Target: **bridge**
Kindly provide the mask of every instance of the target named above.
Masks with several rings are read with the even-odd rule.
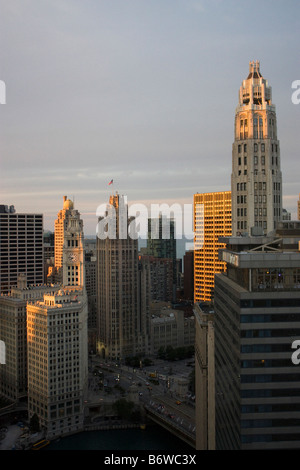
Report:
[[[155,397],[159,399],[155,401],[144,402],[143,406],[147,416],[157,424],[161,426],[192,447],[195,448],[196,444],[196,435],[195,418],[191,414],[186,412],[186,407],[183,409],[174,408],[170,403],[165,401],[162,397]]]

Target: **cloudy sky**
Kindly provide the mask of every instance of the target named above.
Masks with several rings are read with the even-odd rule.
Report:
[[[0,204],[15,205],[18,212],[44,213],[46,229],[53,230],[57,212],[62,208],[63,194],[73,198],[84,220],[86,233],[95,234],[97,207],[107,201],[111,192],[110,179],[114,180],[113,190],[126,195],[129,203],[169,203],[192,204],[193,193],[223,190],[230,190],[231,162],[234,116],[240,84],[248,76],[249,60],[260,60],[262,74],[272,87],[277,113],[283,180],[284,206],[296,219],[296,206],[299,193],[299,138],[300,106],[292,103],[292,82],[300,79],[299,55],[300,0],[105,0],[0,0],[0,78],[6,85],[6,104],[0,106]]]

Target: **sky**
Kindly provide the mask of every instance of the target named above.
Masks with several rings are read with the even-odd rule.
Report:
[[[0,0],[0,79],[6,86],[6,103],[0,105],[0,204],[14,205],[19,213],[44,213],[44,228],[53,231],[55,218],[62,207],[64,194],[73,199],[84,220],[85,234],[95,235],[97,222],[97,207],[107,202],[111,193],[116,191],[127,196],[128,204],[192,204],[195,192],[230,191],[232,147],[235,109],[238,104],[238,90],[249,71],[249,61],[259,60],[261,73],[272,87],[273,102],[276,106],[283,181],[283,204],[295,220],[299,191],[299,138],[300,106],[292,102],[292,82],[300,79],[299,57],[300,0],[94,0]]]

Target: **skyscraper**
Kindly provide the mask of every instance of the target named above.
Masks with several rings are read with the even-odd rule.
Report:
[[[204,193],[194,195],[194,231],[195,235],[194,258],[194,300],[195,302],[212,300],[214,289],[214,275],[218,272],[224,271],[226,266],[224,262],[219,260],[218,253],[219,249],[224,248],[224,244],[219,242],[219,237],[231,234],[231,191],[224,192]]]
[[[42,300],[29,302],[27,306],[27,338],[28,360],[28,409],[30,419],[35,413],[49,438],[83,429],[84,409],[84,401],[87,389],[88,359],[88,340],[87,335],[88,315],[85,279],[83,237],[83,225],[78,211],[74,209],[74,205],[64,197],[64,209],[59,213],[58,222],[54,227],[59,233],[55,235],[56,258],[59,269],[59,276],[63,284],[59,290],[49,289]]]
[[[161,214],[159,218],[153,218],[148,219],[148,231],[147,250],[147,254],[154,257],[161,258],[166,258],[173,259],[176,263],[176,249],[175,226],[175,221],[166,217]]]
[[[17,286],[12,288],[9,294],[0,294],[0,337],[6,347],[5,364],[0,367],[0,394],[10,400],[17,402],[27,398],[27,339],[26,311],[28,301],[43,300],[43,295],[49,291],[50,287],[47,285],[28,285],[26,275],[27,274],[21,273],[18,278]],[[52,291],[57,291],[60,286],[51,286]]]
[[[18,278],[21,273],[26,274],[27,284],[41,284],[44,282],[43,267],[43,214],[25,214],[16,212],[14,206],[10,206],[0,205],[0,293],[9,293],[12,287],[17,286]]]
[[[176,247],[175,220],[171,219],[161,213],[158,218],[152,218],[148,219],[148,229],[147,252],[148,255],[154,258],[166,259],[172,260],[173,269],[172,292],[172,300],[176,301],[177,274],[176,257],[177,252]]]
[[[282,211],[282,178],[280,166],[280,154],[279,141],[277,137],[277,123],[275,106],[272,102],[272,91],[266,79],[264,79],[260,71],[260,63],[256,61],[249,64],[249,76],[243,81],[239,91],[239,103],[235,111],[234,141],[232,149],[232,173],[231,180],[232,202],[232,234],[236,235],[245,232],[249,233],[253,230],[266,234],[274,230],[277,221],[281,221]]]
[[[74,209],[74,205],[73,201],[64,196],[63,199],[63,208],[58,212],[58,216],[55,222],[55,230],[54,234],[55,244],[54,248],[55,258],[55,274],[57,282],[63,282],[63,250],[65,239],[65,233],[69,225],[69,221],[70,217],[74,220],[77,218],[78,222],[74,222],[74,224],[78,223],[78,228],[83,229],[83,223],[79,216],[78,211]],[[68,246],[68,248],[72,248],[72,246]],[[64,275],[67,275],[66,271]]]
[[[148,353],[148,334],[149,328],[144,327],[149,321],[144,303],[140,297],[141,289],[139,278],[138,240],[134,236],[134,218],[128,218],[128,209],[125,197],[117,194],[111,196],[104,216],[99,218],[97,238],[97,327],[98,336],[97,345],[97,350],[99,354],[106,358],[119,360],[129,356]],[[103,229],[107,224],[107,232]]]
[[[215,377],[214,354],[214,318],[213,305],[209,303],[199,303],[194,305],[195,329],[195,375],[196,401],[196,450],[215,450]]]
[[[299,366],[292,361],[292,345],[294,340],[299,339],[300,331],[300,254],[298,246],[300,239],[300,222],[279,222],[276,232],[272,236],[232,237],[223,240],[228,246],[222,253],[222,259],[227,262],[227,273],[216,274],[214,307],[216,400],[216,449],[300,449],[300,443],[299,420],[298,422],[300,381]]]

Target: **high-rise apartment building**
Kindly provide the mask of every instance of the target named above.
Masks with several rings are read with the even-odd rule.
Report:
[[[97,317],[97,292],[96,273],[97,269],[96,246],[96,239],[91,240],[85,240],[85,278],[86,288],[88,303],[88,322],[89,342],[89,346],[91,350],[96,351]]]
[[[138,241],[133,232],[135,222],[133,218],[128,218],[128,209],[125,197],[118,194],[111,196],[104,216],[99,218],[97,238],[97,311],[98,330],[97,349],[98,353],[106,358],[119,360],[128,356],[148,353],[148,330],[146,326],[149,321],[148,313],[141,298],[141,287],[139,277]],[[107,231],[102,229],[107,225]]]
[[[187,300],[193,301],[194,297],[194,250],[190,250],[185,253],[183,260],[184,266],[184,298]]]
[[[239,237],[224,238],[227,248],[222,253],[222,258],[227,264],[227,273],[216,274],[214,306],[216,401],[216,449],[300,449],[299,411],[300,407],[300,381],[299,366],[292,361],[293,341],[300,338],[300,222],[279,222],[276,232],[273,236]]]
[[[28,284],[43,284],[44,280],[43,269],[43,214],[28,214],[16,213],[14,206],[10,206],[0,205],[0,293],[9,293],[12,287],[17,286],[18,277],[20,273],[26,274]]]
[[[175,301],[176,299],[177,276],[176,255],[177,251],[176,246],[175,220],[164,215],[160,214],[159,218],[152,218],[148,219],[148,228],[147,251],[148,255],[154,258],[160,258],[172,260],[173,267],[172,294],[172,300]]]
[[[224,244],[219,242],[219,237],[231,234],[231,191],[219,192],[196,194],[194,196],[194,231],[195,235],[194,248],[194,302],[207,301],[211,301],[213,297],[214,287],[214,277],[215,273],[224,271],[226,266],[224,262],[219,259],[218,254],[219,249],[224,248]]]
[[[50,288],[41,300],[27,303],[27,339],[28,361],[28,409],[30,418],[35,414],[39,417],[40,426],[45,430],[46,435],[51,438],[83,429],[84,411],[84,401],[86,397],[88,372],[88,340],[87,333],[88,317],[87,299],[85,285],[84,251],[83,242],[83,225],[80,215],[71,202],[64,198],[64,207],[58,216],[58,222],[55,226],[59,233],[55,235],[56,258],[60,279],[63,283],[59,291]]]
[[[147,254],[154,257],[161,258],[167,258],[172,259],[176,262],[176,249],[175,226],[175,221],[161,214],[159,218],[152,218],[148,219],[148,231],[147,250]]]
[[[234,139],[232,150],[232,173],[231,180],[232,202],[232,232],[234,236],[244,232],[249,233],[253,230],[266,234],[274,230],[276,223],[282,219],[282,178],[280,166],[280,154],[279,141],[277,135],[277,123],[275,106],[272,102],[272,91],[266,79],[264,79],[260,71],[260,65],[257,61],[249,63],[249,75],[242,83],[239,92],[239,102],[235,114]]]
[[[174,281],[174,263],[172,259],[168,258],[159,258],[151,256],[145,255],[141,255],[140,260],[144,263],[149,265],[150,277],[150,282],[151,300],[158,301],[173,301]]]

